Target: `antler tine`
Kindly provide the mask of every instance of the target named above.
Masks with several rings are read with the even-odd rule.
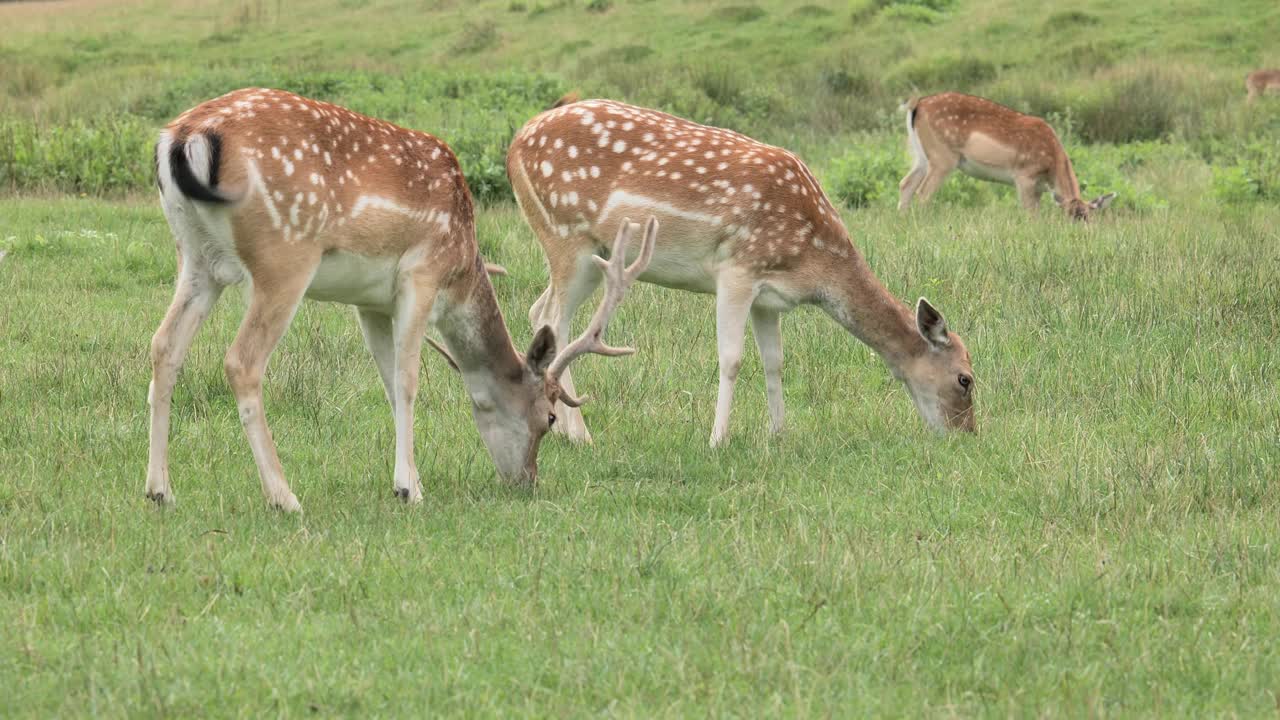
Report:
[[[643,273],[651,260],[656,242],[657,221],[652,217],[646,225],[643,243],[637,258],[630,266],[626,265],[626,250],[636,226],[628,218],[624,218],[614,241],[609,261],[596,255],[594,259],[600,267],[605,277],[605,290],[604,295],[586,330],[557,354],[547,373],[553,377],[559,377],[574,359],[584,354],[593,353],[608,356],[620,356],[636,353],[634,348],[609,346],[603,342],[603,336],[608,323],[631,284]]]

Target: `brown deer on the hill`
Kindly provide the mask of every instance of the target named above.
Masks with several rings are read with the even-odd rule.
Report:
[[[266,364],[304,297],[353,305],[393,410],[395,430],[394,492],[406,502],[420,502],[422,491],[414,458],[413,423],[421,347],[429,324],[440,330],[444,345],[433,344],[460,373],[472,402],[472,414],[500,475],[520,483],[536,482],[538,444],[555,419],[555,403],[579,404],[559,383],[569,364],[582,353],[624,354],[601,343],[605,327],[630,283],[643,271],[655,245],[656,223],[650,219],[635,264],[623,266],[633,224],[619,218],[612,260],[603,267],[607,293],[585,334],[568,344],[541,327],[525,355],[515,350],[477,247],[472,198],[454,153],[438,138],[279,90],[246,89],[195,106],[164,128],[155,152],[161,203],[179,250],[179,272],[173,301],[152,342],[151,429],[146,495],[162,504],[173,501],[167,458],[170,406],[176,378],[193,337],[226,286],[249,281],[249,305],[236,338],[226,356],[225,367],[268,502],[289,512],[300,508],[287,482],[263,413],[262,380]]]
[[[1280,69],[1261,69],[1249,73],[1246,77],[1247,102],[1253,103],[1259,96],[1274,92],[1280,92]]]
[[[1022,205],[1031,212],[1038,210],[1042,193],[1048,190],[1066,213],[1074,219],[1087,220],[1091,213],[1109,206],[1116,194],[1109,193],[1086,203],[1081,197],[1079,184],[1070,161],[1053,129],[1042,119],[1021,113],[986,99],[954,92],[949,92],[909,101],[906,106],[909,147],[913,157],[913,166],[900,183],[899,210],[905,210],[917,194],[920,202],[926,202],[956,168],[975,178],[1016,186]]]
[[[730,131],[698,124],[665,113],[606,100],[566,101],[532,119],[517,133],[508,152],[507,167],[518,202],[544,250],[550,269],[550,284],[529,312],[533,326],[551,325],[563,337],[577,308],[590,297],[600,280],[595,262],[627,215],[654,215],[665,228],[642,280],[673,288],[715,294],[720,383],[711,445],[726,442],[734,388],[742,357],[745,327],[749,316],[763,361],[772,431],[783,427],[781,314],[801,304],[817,305],[858,338],[875,349],[907,387],[921,416],[935,429],[974,429],[972,368],[965,345],[923,297],[913,309],[894,298],[874,276],[812,174],[794,154]],[[591,440],[580,412],[563,407],[561,428],[577,441]],[[568,372],[560,380],[572,391]]]

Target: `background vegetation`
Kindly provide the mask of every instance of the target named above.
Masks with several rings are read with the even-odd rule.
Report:
[[[1275,104],[1250,112],[1243,107],[1243,76],[1249,69],[1280,62],[1273,40],[1280,25],[1280,7],[1270,0],[1240,0],[1228,10],[1212,0],[1181,0],[1177,3],[1085,1],[1070,8],[1005,0],[862,0],[818,3],[631,0],[500,2],[325,0],[302,3],[256,0],[216,3],[21,3],[0,8],[7,27],[0,53],[0,187],[118,195],[147,188],[151,171],[146,151],[157,128],[194,103],[246,85],[283,87],[438,134],[457,149],[476,194],[485,201],[510,199],[502,158],[513,130],[568,90],[625,99],[738,130],[800,152],[851,207],[888,202],[904,170],[900,103],[912,94],[948,90],[975,92],[1050,119],[1072,149],[1081,144],[1156,143],[1120,153],[1088,154],[1079,174],[1098,191],[1119,191],[1121,208],[1148,209],[1164,201],[1130,177],[1151,156],[1173,160],[1159,145],[1180,144],[1177,162],[1201,169],[1219,198],[1233,203],[1280,198],[1280,164],[1274,151],[1280,120]],[[942,199],[971,206],[995,199],[994,187],[949,185]]]
[[[1265,716],[1277,707],[1279,598],[1280,334],[1280,100],[1243,107],[1243,73],[1279,63],[1280,9],[1273,1],[1036,4],[1010,0],[797,2],[737,0],[100,2],[0,3],[0,629],[0,716],[506,715],[577,716]],[[654,105],[795,149],[818,171],[871,266],[899,298],[930,297],[965,338],[974,357],[981,431],[976,437],[932,437],[878,359],[814,311],[785,319],[787,434],[769,438],[759,359],[747,353],[727,450],[707,450],[717,381],[711,299],[647,286],[636,288],[610,329],[613,341],[642,349],[628,360],[585,360],[575,370],[597,445],[543,444],[540,489],[525,494],[498,483],[472,424],[461,382],[428,352],[416,426],[426,502],[410,509],[391,498],[393,430],[379,381],[348,309],[305,304],[267,373],[266,403],[288,476],[306,511],[293,518],[266,511],[221,364],[244,303],[228,292],[197,340],[175,396],[171,461],[178,506],[162,513],[144,503],[149,338],[172,295],[174,247],[151,192],[150,145],[158,127],[191,104],[248,84],[281,86],[442,135],[458,150],[473,188],[486,202],[478,232],[486,257],[512,270],[496,287],[518,344],[529,342],[525,312],[546,283],[541,251],[508,196],[501,160],[513,129],[569,88]],[[898,104],[911,92],[974,91],[1052,119],[1090,195],[1117,189],[1123,202],[1088,226],[1048,213],[1029,220],[1002,187],[954,177],[937,207],[900,216],[892,208],[907,161]]]

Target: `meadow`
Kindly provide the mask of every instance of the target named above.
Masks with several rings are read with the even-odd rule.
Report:
[[[1102,3],[1025,11],[1013,0],[890,2],[396,2],[321,0],[310,3],[0,3],[0,171],[0,628],[0,716],[524,715],[555,716],[1261,716],[1280,705],[1280,547],[1276,542],[1280,448],[1280,152],[1280,101],[1243,108],[1243,72],[1264,63],[1280,22],[1274,3]],[[874,271],[899,298],[929,297],[964,337],[975,360],[979,434],[941,437],[928,433],[880,360],[816,311],[784,318],[786,433],[769,437],[759,358],[750,350],[739,381],[730,446],[708,449],[717,379],[712,298],[637,286],[610,327],[611,342],[640,348],[630,359],[584,359],[574,370],[596,445],[544,442],[536,491],[499,483],[473,425],[462,383],[434,353],[424,353],[416,432],[425,502],[409,508],[391,496],[393,427],[382,389],[350,309],[305,303],[268,369],[265,400],[286,473],[306,512],[291,517],[267,510],[221,364],[244,304],[229,291],[198,337],[175,392],[171,463],[177,506],[163,511],[144,501],[149,340],[173,293],[174,246],[151,190],[150,147],[156,127],[192,103],[250,83],[282,86],[441,135],[455,147],[483,208],[477,229],[485,257],[510,269],[495,288],[519,347],[531,338],[525,312],[546,284],[542,253],[512,202],[502,169],[506,137],[569,88],[651,104],[795,148],[817,171]],[[955,176],[933,206],[900,216],[892,207],[907,164],[897,103],[912,91],[977,91],[1052,117],[1090,194],[1116,189],[1121,202],[1090,225],[1071,224],[1050,206],[1029,219],[1006,190]]]

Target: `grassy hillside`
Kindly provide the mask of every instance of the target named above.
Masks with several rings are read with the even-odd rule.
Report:
[[[1085,1],[1070,6],[991,0],[863,0],[856,2],[680,2],[652,0],[370,2],[359,0],[281,2],[56,2],[0,5],[0,20],[9,29],[0,40],[0,182],[18,188],[120,193],[147,186],[146,148],[156,127],[195,102],[250,83],[288,87],[439,134],[457,147],[479,197],[496,200],[508,196],[500,162],[512,130],[567,89],[624,99],[740,130],[801,152],[821,173],[849,154],[851,143],[900,150],[898,104],[912,93],[954,89],[984,94],[1051,119],[1072,144],[1178,139],[1206,161],[1227,167],[1238,166],[1249,138],[1274,137],[1280,124],[1274,109],[1243,113],[1242,75],[1261,64],[1280,64],[1272,39],[1280,33],[1280,7],[1269,0],[1247,0],[1230,5],[1202,0],[1175,3]],[[1261,196],[1277,192],[1273,167],[1254,161],[1243,169]]]

